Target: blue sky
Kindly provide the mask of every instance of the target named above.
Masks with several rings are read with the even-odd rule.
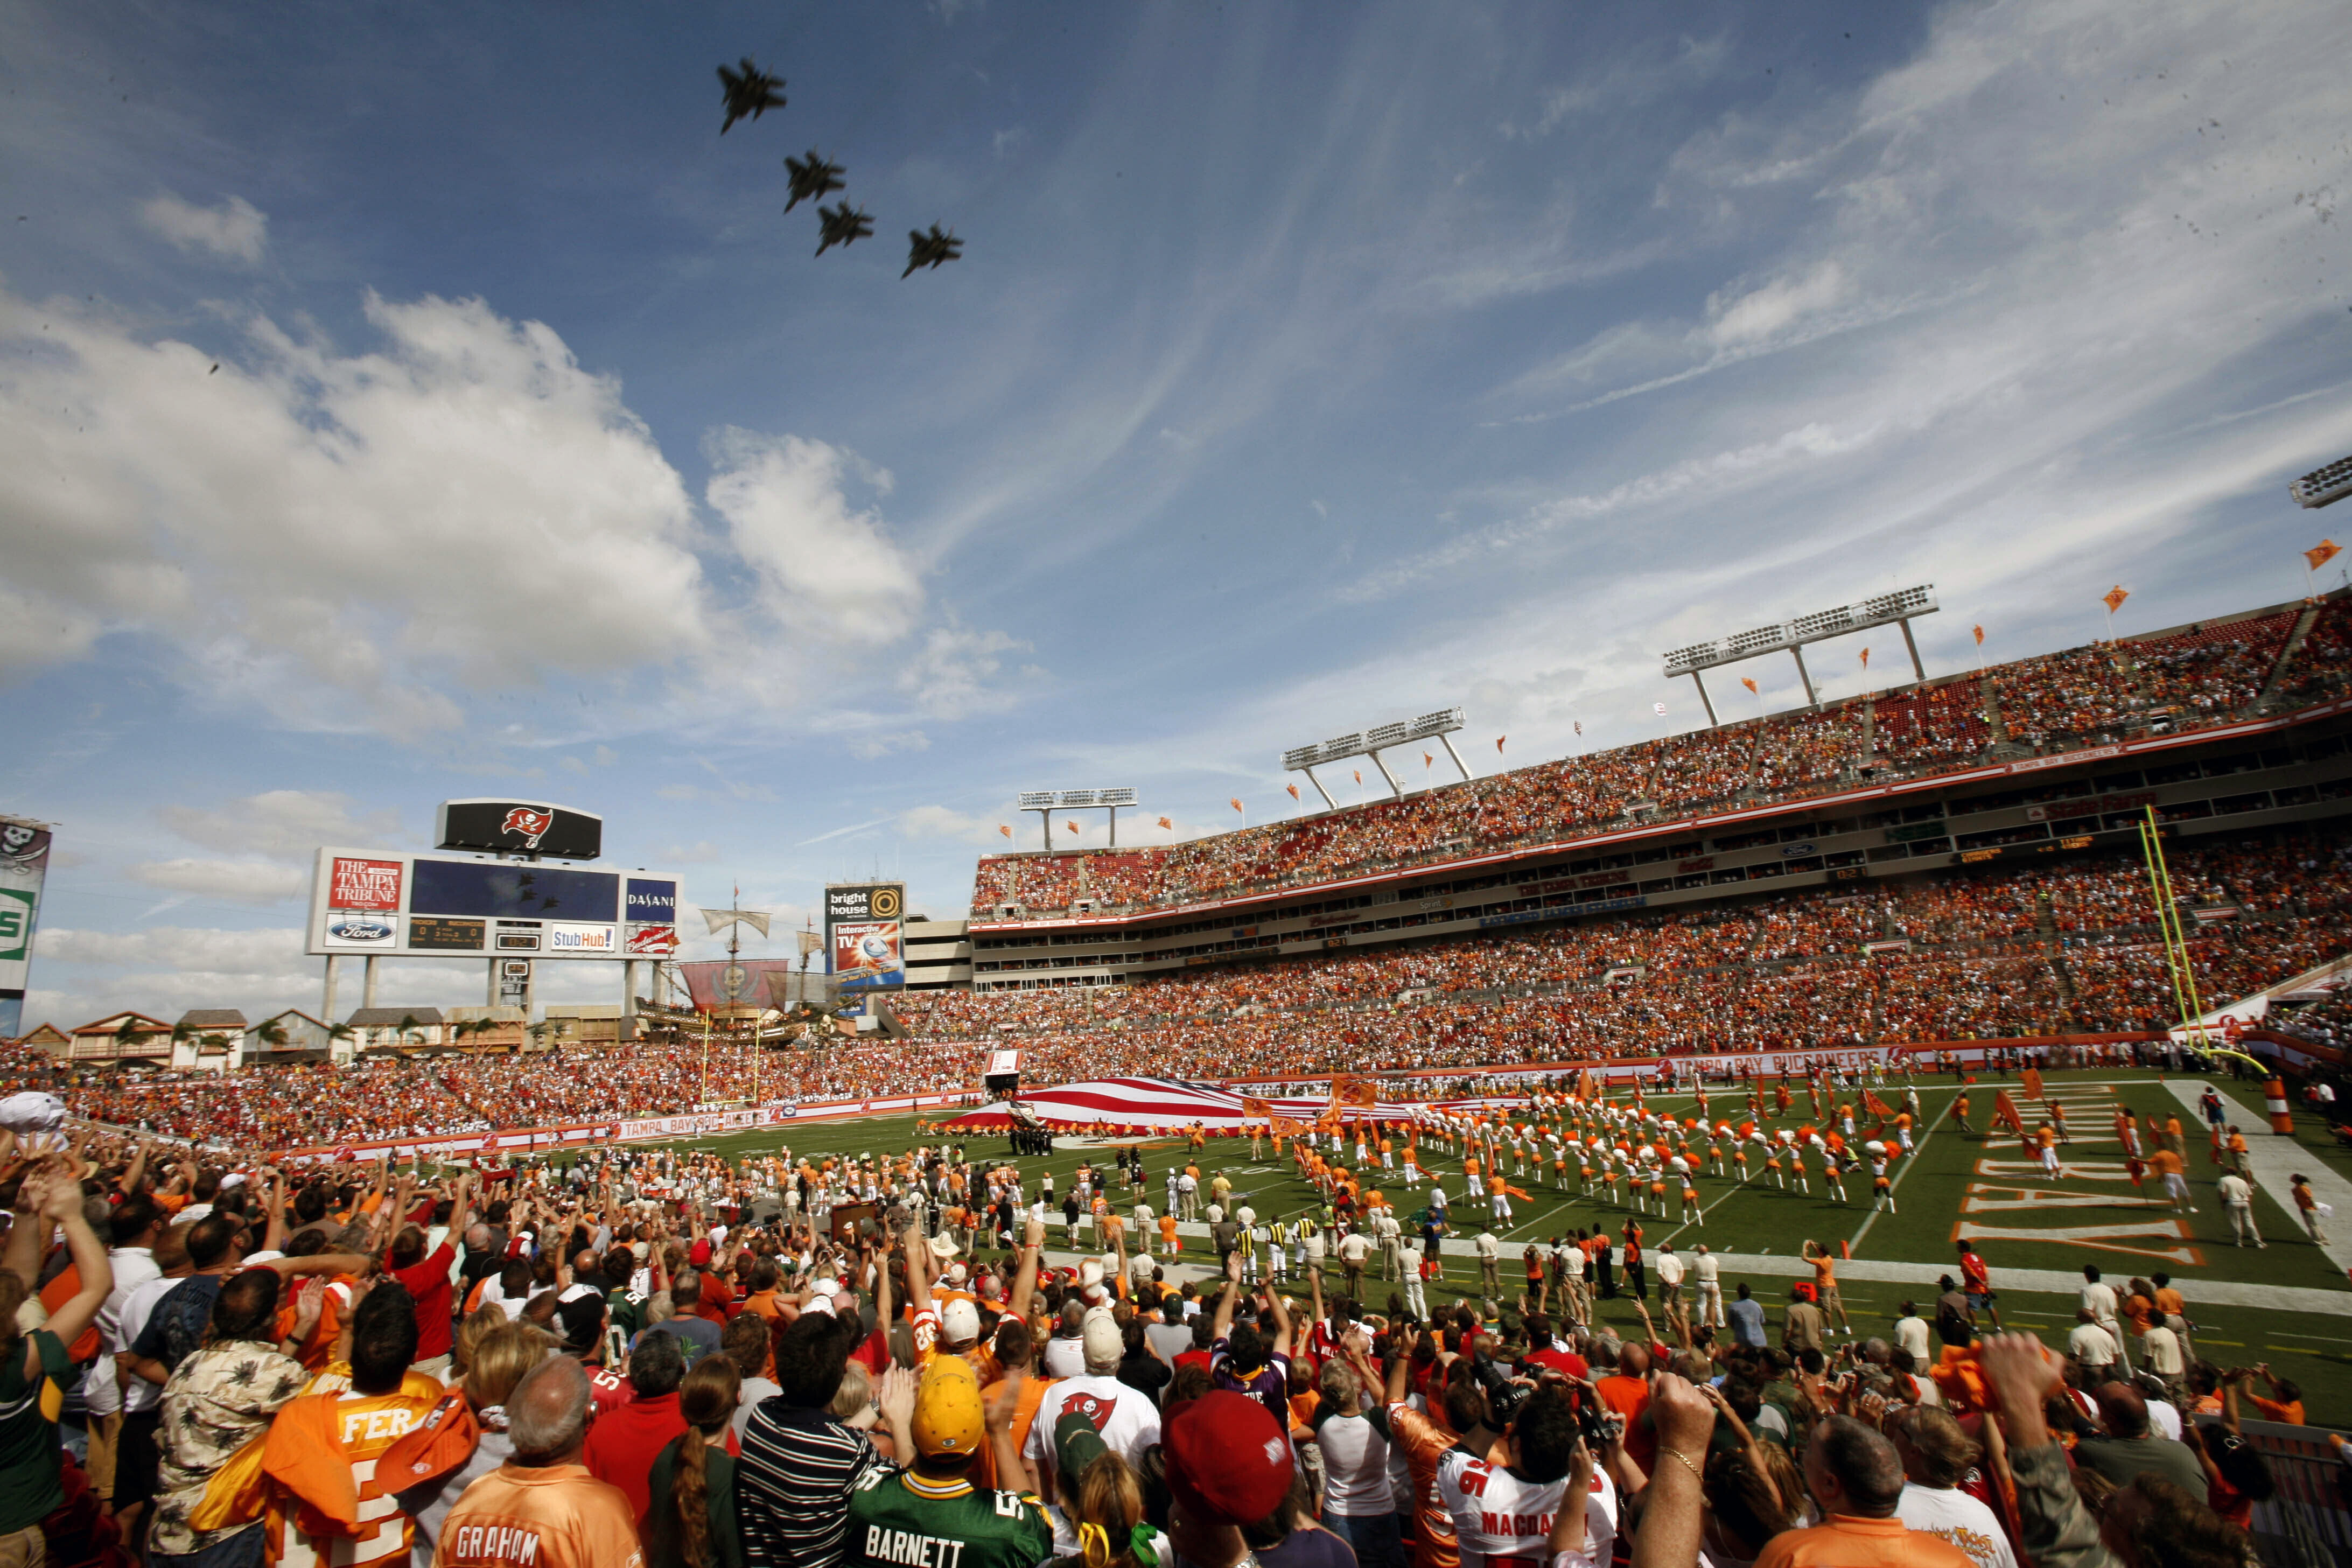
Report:
[[[604,811],[614,860],[685,870],[690,897],[804,912],[827,877],[903,874],[917,910],[956,913],[1017,789],[1132,784],[1186,835],[1291,810],[1276,759],[1284,747],[1459,701],[1474,758],[1523,763],[1697,724],[1696,700],[1657,673],[1664,647],[1922,580],[1947,607],[1918,628],[1929,669],[2034,652],[2095,636],[2111,583],[2133,591],[2117,628],[2149,628],[2302,592],[2297,552],[2339,523],[2286,503],[2285,481],[2352,446],[2352,297],[2341,262],[2352,153],[2339,103],[2352,11],[2326,3],[1721,6],[919,5],[110,7],[0,3],[0,806],[61,825],[26,1019],[316,1001],[316,962],[299,956],[300,867],[321,840],[423,847],[436,800],[512,791]],[[842,163],[877,237],[818,258],[809,208],[784,216],[782,156],[815,147]],[[788,108],[720,135],[716,64],[748,53],[787,79]],[[905,230],[940,221],[967,240],[963,261],[901,281]],[[393,969],[387,1001],[471,1001],[473,968]],[[1832,694],[1859,689],[1862,638],[1815,661]],[[616,987],[597,966],[542,992],[594,1000]],[[1764,663],[1768,705],[1795,702],[1793,670]]]

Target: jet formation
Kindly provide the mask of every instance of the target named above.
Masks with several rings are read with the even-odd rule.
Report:
[[[789,179],[789,198],[783,210],[788,213],[805,200],[815,203],[821,227],[817,257],[837,245],[845,247],[874,234],[874,219],[861,207],[853,207],[845,199],[830,207],[823,205],[825,195],[845,190],[845,168],[812,149],[804,159],[787,155],[783,161]],[[760,69],[748,55],[734,68],[723,64],[717,68],[723,92],[722,136],[740,120],[759,120],[768,109],[784,109],[783,79]],[[902,279],[925,268],[934,269],[961,257],[962,241],[935,222],[926,230],[909,230],[909,255]]]

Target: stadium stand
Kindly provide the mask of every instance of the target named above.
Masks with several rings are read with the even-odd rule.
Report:
[[[2307,706],[2343,692],[2352,669],[2352,614],[2340,594],[2319,605],[2279,607],[1996,666],[1981,677],[1964,676],[1549,763],[1381,802],[1154,848],[985,856],[978,865],[971,907],[975,919],[1066,911],[1085,900],[1099,910],[1134,912],[1317,883],[1706,811],[1801,800],[1860,784],[1923,779],[1998,757],[2047,754],[2157,734],[2184,734],[2265,710]]]

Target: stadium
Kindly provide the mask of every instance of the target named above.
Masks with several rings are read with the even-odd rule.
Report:
[[[980,1079],[998,1052],[1017,1052],[1022,1111],[1062,1134],[1045,1164],[1065,1181],[1115,1145],[1168,1170],[1196,1133],[1262,1216],[1307,1211],[1331,1196],[1301,1163],[1300,1134],[1345,1146],[1370,1125],[1363,1173],[1400,1212],[1427,1213],[1420,1185],[1398,1192],[1400,1146],[1457,1206],[1436,1260],[1459,1289],[1477,1283],[1477,1231],[1490,1224],[1512,1269],[1528,1247],[1641,1225],[1652,1247],[1706,1243],[1759,1289],[1779,1292],[1811,1242],[1845,1257],[1850,1313],[1932,1298],[1961,1240],[1981,1248],[2020,1321],[2063,1327],[2086,1259],[2119,1279],[2166,1274],[2189,1297],[2210,1355],[2271,1361],[2323,1401],[2352,1396],[2334,1346],[2352,1342],[2345,1250],[2298,1211],[2287,1177],[2352,1197],[2332,1118],[2313,1109],[2341,1088],[2339,981],[2352,943],[2343,816],[2352,808],[2352,598],[2340,592],[1476,779],[1169,847],[988,855],[974,868],[967,984],[910,988],[873,1003],[875,1026],[818,1047],[698,1036],[689,1014],[645,1042],[538,1054],[388,1043],[348,1064],[121,1077],[19,1049],[17,1089],[57,1088],[92,1123],[317,1160],[636,1142],[740,1156],[995,1142],[1007,1119]],[[1648,1169],[1561,1157],[1569,1094],[1680,1122],[1692,1201]],[[2126,1152],[2161,1142],[2166,1118],[2186,1123],[2194,1213]],[[2226,1158],[2244,1162],[2261,1247],[2241,1247],[2213,1187]],[[1885,1142],[1906,1096],[1916,1153],[1894,1156],[1879,1204],[1859,1145]],[[1516,1187],[1509,1216],[1464,1214],[1469,1163]],[[2209,1151],[2200,1100],[2210,1083],[2250,1152]],[[1778,1149],[1711,1131],[1736,1122],[1802,1132],[1784,1174]],[[2291,1135],[2272,1132],[2273,1077],[2293,1102]],[[2046,1167],[2035,1134],[2053,1121],[2065,1142]],[[1807,1148],[1843,1126],[1843,1161]]]
[[[0,1568],[2352,1568],[2352,395],[2342,1],[1932,0],[1917,5],[1087,5],[138,6],[21,0],[0,20]]]

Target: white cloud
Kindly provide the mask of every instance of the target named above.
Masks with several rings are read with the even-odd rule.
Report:
[[[0,388],[0,531],[13,544],[0,560],[0,587],[84,633],[50,650],[15,646],[17,659],[79,654],[92,625],[158,634],[177,649],[184,674],[215,693],[245,697],[303,725],[405,733],[457,724],[461,710],[446,685],[527,686],[545,671],[615,676],[709,647],[712,635],[686,490],[611,379],[584,371],[550,328],[500,319],[479,300],[365,301],[383,349],[349,355],[257,318],[247,324],[248,364],[208,372],[214,356],[181,342],[141,342],[110,319],[0,295],[0,342],[16,367]]]
[[[166,193],[152,199],[140,209],[148,226],[183,249],[207,252],[215,257],[252,266],[261,262],[267,244],[268,217],[244,198],[233,195],[218,205],[207,208]]]
[[[1825,260],[1798,278],[1781,277],[1743,294],[1717,293],[1707,300],[1707,337],[1718,347],[1738,347],[1781,333],[1795,322],[1834,306],[1846,295],[1847,280],[1837,262]]]
[[[763,605],[777,621],[832,642],[871,647],[893,643],[915,628],[925,597],[917,563],[891,539],[877,512],[854,510],[845,492],[845,476],[856,469],[851,455],[823,442],[793,437],[771,437],[730,426],[714,434],[707,444],[717,471],[705,489],[708,501],[727,521],[735,551],[757,574]],[[887,491],[887,474],[866,475],[877,489]]]
[[[974,816],[940,805],[927,805],[900,812],[896,820],[898,832],[908,838],[932,839],[1010,849],[1014,846],[1002,836],[999,826],[1018,826],[1010,804],[999,814]]]
[[[951,622],[929,629],[919,650],[908,657],[896,681],[928,713],[946,720],[1008,707],[1015,695],[990,683],[1002,670],[1004,654],[1033,647],[1001,631],[971,629]]]
[[[847,747],[850,754],[863,760],[872,760],[888,755],[921,752],[929,749],[930,743],[928,735],[919,729],[863,735],[851,740]]]
[[[391,808],[357,813],[349,796],[331,791],[275,790],[242,797],[210,809],[179,805],[163,806],[158,815],[180,837],[206,848],[308,865],[321,846],[374,847],[393,841],[400,832],[400,814]]]
[[[247,902],[270,903],[301,896],[309,887],[310,876],[302,868],[261,861],[229,861],[195,858],[178,858],[132,865],[130,873],[134,879],[160,889]]]

